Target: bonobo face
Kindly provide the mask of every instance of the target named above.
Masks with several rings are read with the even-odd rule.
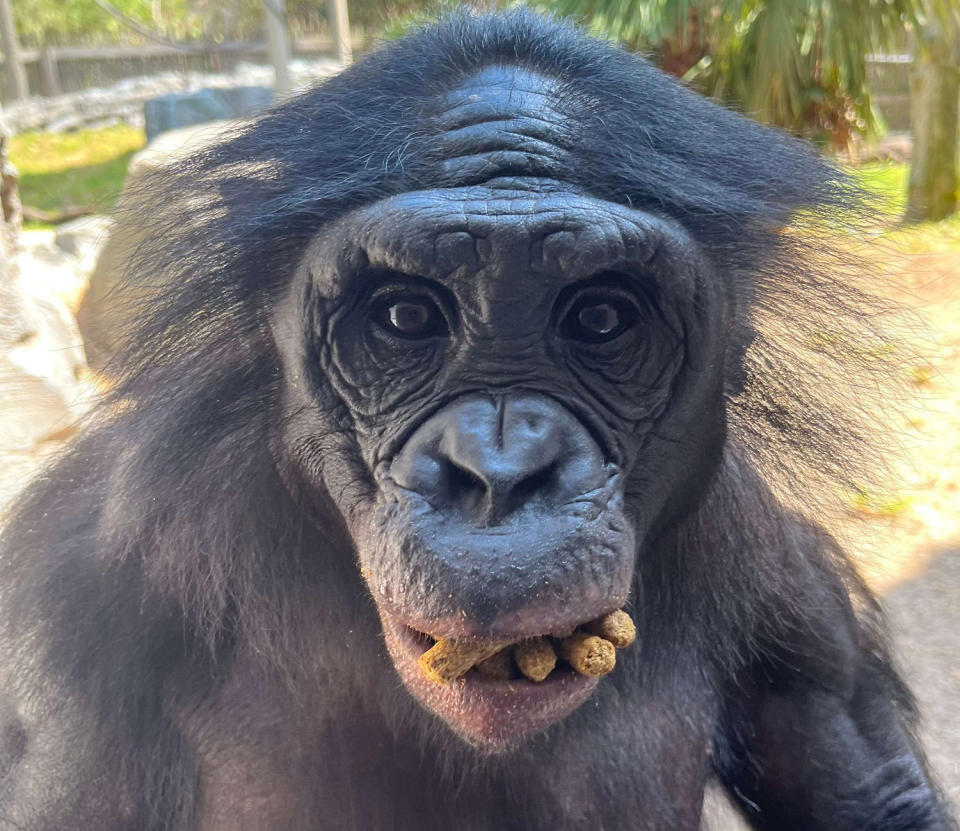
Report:
[[[549,83],[516,70],[490,70],[490,78],[471,81],[476,125],[464,114],[451,130],[469,132],[457,145],[441,130],[436,138],[440,187],[396,195],[347,214],[318,233],[273,321],[286,379],[285,453],[315,487],[328,493],[342,512],[380,616],[396,668],[410,691],[466,739],[493,748],[514,742],[575,710],[597,682],[560,667],[544,682],[488,680],[473,671],[451,686],[437,686],[422,676],[415,661],[435,637],[513,640],[563,634],[630,601],[636,562],[650,536],[684,505],[685,495],[708,475],[722,422],[720,392],[725,304],[722,293],[680,229],[644,213],[594,198],[557,176],[525,175],[513,147],[529,119],[546,173],[564,151],[549,143],[555,113],[535,94]],[[443,156],[444,141],[457,152],[462,164]],[[509,130],[495,119],[498,107],[509,116]],[[511,96],[503,97],[504,78],[512,79]]]

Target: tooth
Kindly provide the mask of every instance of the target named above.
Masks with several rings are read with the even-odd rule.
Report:
[[[557,655],[551,643],[542,637],[521,641],[513,647],[513,657],[522,674],[531,681],[539,683],[547,678],[556,665]]]
[[[585,628],[591,633],[608,641],[618,648],[624,648],[629,646],[634,642],[636,635],[636,627],[628,614],[621,610],[617,610],[586,624]]]
[[[600,637],[581,632],[577,632],[571,636],[560,641],[560,654],[571,666],[578,673],[592,677],[600,677],[612,671],[616,662],[615,648],[612,643]]]
[[[471,640],[457,640],[440,637],[434,645],[420,656],[418,663],[421,672],[430,680],[438,684],[449,684],[466,674],[477,663],[483,661],[509,645],[509,641]]]
[[[513,676],[513,665],[510,648],[504,648],[493,655],[477,663],[475,669],[484,676],[500,680],[510,680]]]

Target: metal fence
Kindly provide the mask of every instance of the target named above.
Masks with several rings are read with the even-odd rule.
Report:
[[[891,131],[908,131],[910,127],[910,76],[913,60],[910,54],[879,54],[867,56],[867,65],[868,79],[875,103]]]
[[[264,42],[234,42],[208,48],[185,51],[172,46],[156,45],[93,48],[85,47],[66,47],[43,49],[22,49],[21,54],[26,70],[31,95],[50,96],[97,87],[106,87],[128,78],[168,71],[228,72],[243,62],[265,62],[267,47]],[[297,40],[292,44],[295,58],[336,57],[335,45],[331,37],[317,36]],[[4,63],[0,61],[4,78],[2,101],[7,104],[10,99]],[[354,37],[354,51],[362,51],[366,44],[364,37]]]

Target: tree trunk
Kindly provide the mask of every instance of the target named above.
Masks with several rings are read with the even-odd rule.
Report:
[[[334,40],[339,61],[346,68],[352,61],[352,47],[347,4],[347,0],[328,0],[328,16],[331,32]]]
[[[3,117],[2,108],[0,108],[0,222],[4,223],[14,234],[18,233],[22,224],[22,209],[19,196],[19,175],[15,166],[9,161],[8,154],[10,132]]]
[[[0,0],[0,40],[2,46],[8,85],[8,93],[11,101],[21,100],[29,96],[28,82],[21,55],[15,25],[12,6],[9,0]]]
[[[907,221],[939,220],[957,211],[958,169],[957,159],[960,134],[958,127],[958,107],[960,103],[960,26],[948,20],[924,30],[917,49],[911,80],[913,151],[906,216]]]
[[[275,93],[277,97],[283,98],[291,91],[292,87],[289,70],[289,63],[291,55],[291,47],[285,5],[285,0],[264,0],[268,49],[270,60],[275,69]]]
[[[55,49],[45,45],[40,49],[39,64],[42,94],[46,97],[53,97],[61,94],[62,90]]]

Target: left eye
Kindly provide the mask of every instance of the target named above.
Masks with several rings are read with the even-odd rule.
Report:
[[[561,323],[561,335],[566,338],[586,342],[595,343],[613,340],[634,324],[637,314],[636,309],[632,304],[621,298],[598,298],[586,297],[578,301],[569,309]]]
[[[409,338],[425,338],[442,334],[445,330],[445,320],[437,305],[428,297],[409,297],[389,300],[380,305],[376,313],[376,318],[382,327],[393,334]]]

